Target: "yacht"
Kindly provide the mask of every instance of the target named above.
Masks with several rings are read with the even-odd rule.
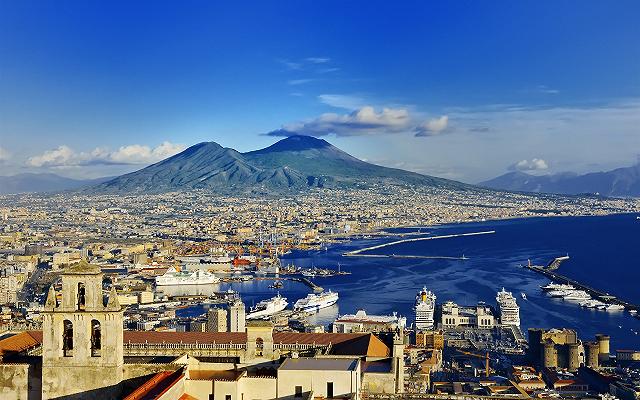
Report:
[[[416,330],[426,330],[434,328],[434,317],[436,296],[433,292],[429,291],[424,286],[423,289],[417,293],[414,309],[415,313],[415,324]]]
[[[265,318],[269,317],[274,314],[283,310],[287,307],[288,303],[286,298],[281,296],[279,293],[271,299],[262,300],[253,307],[251,308],[246,316],[247,319],[254,319]]]
[[[574,286],[567,284],[550,283],[545,286],[541,286],[542,289],[546,291],[565,290],[574,290],[575,288]]]
[[[623,306],[619,304],[610,304],[606,306],[606,311],[620,311],[624,310],[624,306]]]
[[[157,286],[191,285],[197,285],[214,284],[219,283],[220,279],[213,274],[204,270],[196,270],[192,272],[181,272],[172,267],[167,270],[163,275],[155,278],[155,282]]]
[[[522,291],[521,296],[523,300],[527,300],[527,297],[525,293],[523,292]]]
[[[503,286],[502,290],[497,293],[496,301],[497,301],[500,311],[500,320],[503,325],[508,325],[519,326],[520,324],[519,308],[515,298],[511,292],[507,292]]]
[[[574,290],[576,291],[572,291],[564,297],[567,300],[579,300],[581,301],[591,299],[591,296],[586,292],[582,290]]]
[[[294,305],[294,311],[316,312],[321,309],[328,307],[336,303],[339,297],[337,292],[332,292],[330,289],[329,291],[316,294],[309,294],[304,298],[298,300]]]

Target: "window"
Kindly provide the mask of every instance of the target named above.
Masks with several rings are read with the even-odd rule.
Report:
[[[230,395],[225,395],[225,400],[231,400],[232,398],[232,396]]]
[[[97,357],[101,355],[101,326],[100,322],[96,320],[91,320],[91,357]]]
[[[262,338],[257,338],[256,341],[256,356],[262,356],[263,354],[264,343]]]
[[[80,310],[85,310],[85,287],[84,283],[78,283],[77,300],[77,309]]]
[[[326,397],[329,398],[333,398],[334,394],[333,382],[327,382],[327,386]]]
[[[68,357],[73,356],[73,326],[72,322],[68,320],[63,320],[63,335],[62,339],[63,349],[63,356]]]
[[[302,396],[302,390],[303,390],[302,386],[295,386],[295,393],[294,397],[299,398],[303,397]]]

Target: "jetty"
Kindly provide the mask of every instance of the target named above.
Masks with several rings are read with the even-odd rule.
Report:
[[[322,292],[324,289],[320,286],[314,283],[310,280],[306,278],[302,277],[303,278],[288,278],[289,280],[301,282],[308,286],[309,287],[316,292]]]
[[[585,291],[593,297],[607,304],[616,304],[624,306],[627,311],[635,310],[640,312],[640,305],[631,303],[621,299],[614,295],[602,291],[582,283],[556,272],[555,271],[563,261],[568,260],[568,255],[563,257],[557,257],[545,267],[528,264],[525,267],[533,271],[543,275],[555,282],[571,285],[578,289]]]
[[[361,253],[383,248],[386,247],[404,243],[421,241],[443,239],[460,237],[475,236],[491,234],[495,234],[496,230],[491,230],[489,231],[473,232],[454,234],[424,237],[404,239],[398,240],[391,242],[367,247],[343,253],[343,256],[351,257],[356,256],[390,257],[405,258],[428,258],[451,259],[468,259],[465,257],[455,257],[433,256],[422,256],[400,255],[385,255],[363,254]]]

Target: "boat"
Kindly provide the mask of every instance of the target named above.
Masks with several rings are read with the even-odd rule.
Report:
[[[155,278],[155,282],[157,286],[166,286],[189,285],[196,285],[215,284],[220,282],[220,279],[210,272],[203,270],[196,270],[192,272],[185,272],[179,271],[172,267],[167,270],[164,274]]]
[[[499,307],[500,313],[500,318],[501,324],[505,325],[520,326],[519,306],[518,306],[515,298],[511,292],[507,292],[503,286],[502,290],[497,293],[496,300]]]
[[[550,283],[545,286],[541,286],[542,289],[546,291],[565,290],[575,290],[575,287],[571,285],[567,284]]]
[[[337,292],[332,292],[330,289],[329,291],[316,294],[309,294],[304,298],[298,300],[294,305],[294,310],[297,311],[312,312],[316,312],[321,309],[328,307],[336,303],[339,297]]]
[[[257,319],[270,317],[274,314],[283,310],[287,307],[288,303],[286,298],[281,296],[279,293],[271,299],[262,300],[250,309],[246,316],[247,319]]]
[[[620,311],[624,310],[625,307],[619,304],[610,304],[605,307],[606,311]]]
[[[521,297],[524,299],[522,300],[527,300],[527,298],[526,294],[522,292],[521,295]]]
[[[434,328],[434,318],[436,295],[425,287],[419,291],[416,297],[414,308],[415,316],[415,326],[416,330],[428,330]]]
[[[269,288],[274,289],[279,289],[283,287],[283,283],[280,281],[278,280],[269,286]]]
[[[566,300],[586,300],[591,299],[591,296],[586,292],[582,290],[574,290],[576,291],[572,291],[563,298]]]

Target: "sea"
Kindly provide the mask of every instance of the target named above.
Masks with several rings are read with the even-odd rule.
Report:
[[[472,305],[480,301],[496,306],[496,292],[504,287],[515,295],[521,311],[521,327],[525,334],[528,327],[577,329],[581,340],[593,340],[597,333],[610,334],[612,349],[640,349],[640,321],[625,311],[607,312],[582,308],[576,303],[549,297],[539,288],[550,282],[547,278],[522,266],[530,262],[535,265],[545,265],[556,257],[569,255],[570,259],[562,263],[557,272],[635,304],[640,304],[640,221],[635,214],[590,217],[544,217],[441,225],[390,230],[388,236],[369,238],[357,238],[313,251],[294,251],[282,257],[282,265],[293,264],[304,267],[321,267],[348,271],[352,274],[314,279],[319,286],[339,292],[340,300],[336,305],[322,310],[309,321],[315,324],[327,325],[341,315],[364,309],[369,314],[398,314],[407,317],[410,324],[414,318],[412,308],[417,292],[424,286],[436,294],[438,303],[451,300],[461,305]],[[462,258],[466,259],[375,258],[343,256],[346,252],[402,239],[475,232],[496,231],[491,234],[408,242],[371,250],[369,254],[410,255]],[[254,281],[216,285],[215,290],[237,290],[247,306],[275,295],[277,291],[268,287],[273,281]],[[303,283],[284,281],[284,287],[278,290],[292,304],[312,291]],[[207,311],[202,305],[181,310],[180,316],[195,316]]]

